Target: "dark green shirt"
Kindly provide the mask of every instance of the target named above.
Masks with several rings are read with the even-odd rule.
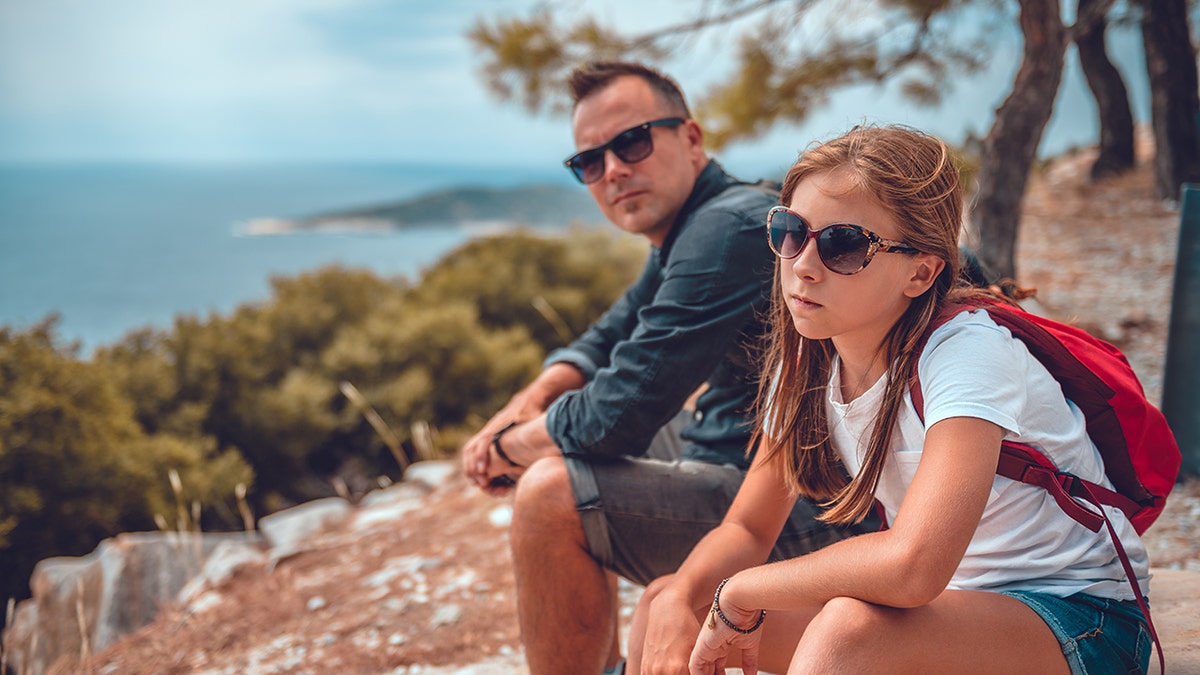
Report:
[[[579,368],[588,379],[586,386],[563,396],[548,409],[547,428],[564,454],[602,456],[643,455],[658,429],[669,421],[701,383],[709,384],[683,433],[684,458],[745,466],[751,428],[750,409],[757,389],[756,359],[750,350],[758,347],[774,278],[774,258],[766,242],[766,212],[778,202],[778,196],[735,180],[713,161],[703,170],[661,249],[653,247],[640,278],[578,340],[550,355],[545,363],[568,362]]]

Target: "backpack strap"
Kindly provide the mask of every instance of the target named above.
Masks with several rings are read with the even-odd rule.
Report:
[[[1135,598],[1145,620],[1148,631],[1155,645],[1160,665],[1160,673],[1166,673],[1163,648],[1153,623],[1148,603],[1139,586],[1136,582],[1136,577],[1124,548],[1110,520],[1105,513],[1098,498],[1091,493],[1090,483],[1080,481],[1084,491],[1088,493],[1091,498],[1084,498],[1094,506],[1102,518],[1131,587],[1133,589]]]
[[[1131,499],[1101,485],[1066,472],[1062,472],[1039,451],[1030,446],[1009,441],[1004,441],[1002,447],[996,473],[1015,481],[1042,487],[1048,490],[1065,513],[1092,531],[1098,533],[1103,521],[1097,516],[1078,504],[1073,498],[1083,499],[1114,507],[1122,511],[1129,519],[1142,507]],[[923,422],[923,398],[919,380],[914,373],[912,381],[911,396],[919,419]]]
[[[1133,500],[1095,483],[1058,469],[1043,453],[1031,446],[1010,441],[1003,441],[995,473],[1010,479],[1046,490],[1064,513],[1093,532],[1099,532],[1102,525],[1106,527],[1130,586],[1157,650],[1161,673],[1165,673],[1165,656],[1153,622],[1147,601],[1139,586],[1127,554],[1102,505],[1117,507],[1129,516],[1140,508]],[[913,362],[910,392],[918,419],[924,424],[923,399],[918,372],[919,355]],[[934,323],[919,346],[922,352],[931,331],[954,315],[950,314]],[[1095,508],[1087,508],[1079,500],[1086,502]]]

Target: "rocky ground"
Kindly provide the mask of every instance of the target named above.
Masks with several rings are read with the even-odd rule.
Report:
[[[453,472],[421,498],[419,509],[384,491],[358,513],[353,533],[332,531],[276,565],[244,568],[228,582],[199,596],[187,607],[168,607],[153,625],[79,664],[64,664],[60,672],[111,673],[364,673],[484,675],[525,672],[514,612],[513,579],[506,550],[509,503],[484,497]],[[1086,178],[1092,152],[1084,151],[1056,162],[1031,183],[1017,254],[1021,282],[1036,286],[1043,312],[1079,323],[1125,349],[1153,400],[1159,400],[1179,214],[1153,197],[1145,152],[1138,171],[1093,185]],[[1194,599],[1200,576],[1200,480],[1179,486],[1160,521],[1146,535],[1154,566],[1172,583],[1186,583]],[[1177,612],[1169,640],[1184,642],[1185,659],[1167,651],[1175,673],[1200,667],[1197,601],[1174,607],[1155,601],[1166,613]],[[623,586],[624,616],[631,612],[638,590]]]

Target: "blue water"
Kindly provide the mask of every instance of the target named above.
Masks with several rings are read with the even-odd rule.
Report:
[[[369,269],[381,275],[418,279],[421,270],[470,236],[469,230],[454,227],[421,229],[381,235],[312,234],[262,237],[237,236],[237,224],[256,217],[295,217],[396,201],[428,191],[463,185],[510,186],[534,182],[570,183],[565,172],[401,165],[289,166],[0,165],[0,324],[22,329],[57,311],[59,336],[80,343],[84,356],[143,325],[169,329],[176,315],[227,314],[241,304],[269,299],[272,275],[290,276],[330,264]]]

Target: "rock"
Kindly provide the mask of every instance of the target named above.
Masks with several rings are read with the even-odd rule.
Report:
[[[463,611],[460,606],[453,604],[448,604],[438,607],[435,611],[430,621],[431,627],[435,628],[452,625],[458,622],[462,617]]]
[[[13,622],[4,635],[4,650],[10,665],[19,673],[42,673],[63,657],[76,658],[82,653],[95,653],[124,636],[150,623],[156,617],[161,606],[174,600],[187,581],[200,570],[207,557],[222,543],[235,542],[245,545],[259,542],[258,535],[243,533],[207,534],[127,533],[102,541],[94,551],[86,556],[49,558],[38,563],[31,578],[32,597],[18,605]]]
[[[504,504],[489,511],[488,516],[489,523],[495,527],[500,528],[507,528],[511,525],[512,517],[512,506],[509,504]]]
[[[206,560],[200,572],[188,582],[180,592],[177,598],[181,603],[187,604],[198,595],[206,590],[218,587],[231,577],[239,569],[252,564],[265,564],[266,556],[261,549],[260,542],[256,540],[253,544],[243,542],[227,541],[220,542],[213,550]]]
[[[433,489],[441,487],[449,478],[460,470],[458,462],[451,460],[427,460],[414,463],[405,470],[403,482],[422,483]]]
[[[423,485],[413,484],[405,482],[393,485],[385,489],[373,491],[364,497],[350,527],[356,532],[363,532],[378,524],[395,523],[406,514],[421,507],[429,489]]]
[[[367,510],[392,506],[397,503],[405,503],[412,500],[419,500],[430,492],[429,487],[423,483],[407,482],[393,483],[385,488],[373,490],[364,495],[359,503],[360,508]]]
[[[301,551],[305,540],[343,523],[351,515],[352,507],[344,498],[331,497],[308,502],[264,517],[259,520],[259,527],[267,543],[271,547],[270,558],[272,564]]]

